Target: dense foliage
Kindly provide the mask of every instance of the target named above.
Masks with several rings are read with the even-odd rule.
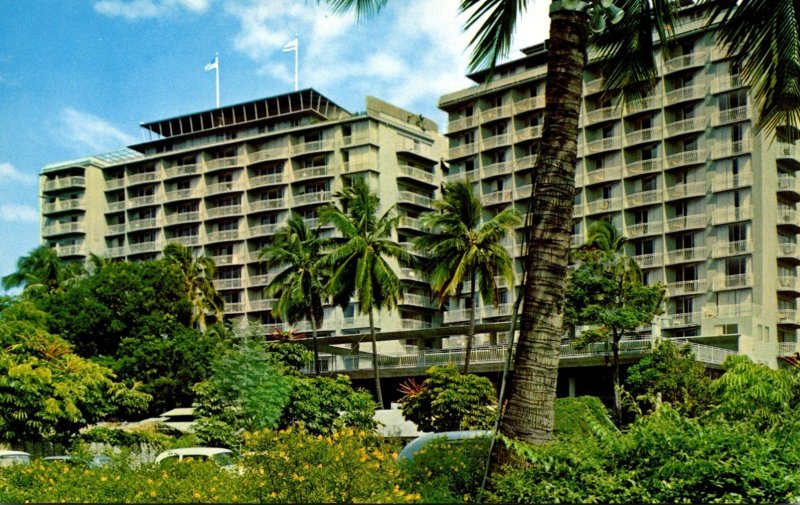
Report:
[[[412,392],[401,399],[400,403],[403,416],[417,425],[421,431],[436,432],[491,428],[495,418],[495,408],[497,395],[492,384],[487,378],[470,374],[462,375],[454,364],[432,367],[426,372],[428,376],[419,391]]]

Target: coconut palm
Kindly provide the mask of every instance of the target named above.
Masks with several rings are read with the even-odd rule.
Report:
[[[52,293],[61,291],[68,282],[82,274],[83,270],[77,262],[66,262],[59,257],[54,247],[42,245],[30,251],[28,255],[20,257],[17,262],[17,271],[2,277],[2,286],[6,291],[16,287],[22,287],[24,293],[29,294],[41,292]]]
[[[312,332],[315,374],[320,375],[320,363],[317,342],[317,331],[323,320],[323,298],[326,276],[321,264],[323,242],[316,230],[309,229],[302,217],[296,213],[292,213],[286,225],[278,231],[272,244],[261,250],[260,257],[268,268],[284,268],[274,278],[264,290],[268,296],[278,296],[278,300],[273,309],[273,313],[289,323],[305,319],[310,323]]]
[[[392,258],[410,264],[413,260],[411,254],[402,248],[391,238],[398,221],[391,207],[379,216],[380,200],[362,179],[355,179],[352,185],[337,193],[341,209],[334,206],[324,207],[320,212],[321,221],[334,225],[341,236],[332,240],[332,248],[321,264],[330,270],[330,277],[327,288],[332,295],[334,304],[344,308],[348,306],[351,298],[355,296],[360,313],[368,315],[372,348],[372,357],[377,403],[383,405],[377,357],[377,349],[374,320],[374,310],[390,310],[395,308],[401,295],[400,281],[387,260]]]
[[[163,254],[166,261],[177,266],[184,280],[186,293],[193,307],[192,323],[197,323],[202,332],[206,329],[207,315],[211,313],[216,321],[222,320],[224,302],[214,286],[212,280],[216,272],[216,267],[213,259],[205,256],[194,257],[191,249],[178,243],[170,243],[165,246]]]
[[[415,239],[415,247],[429,256],[428,274],[433,295],[442,305],[448,297],[460,295],[465,281],[469,281],[469,313],[470,323],[467,337],[464,374],[468,374],[475,329],[476,292],[479,291],[483,300],[497,305],[498,286],[497,277],[503,278],[509,286],[514,286],[513,261],[507,250],[500,241],[522,221],[515,209],[505,209],[487,221],[482,221],[483,207],[468,181],[457,181],[444,185],[441,200],[434,201],[434,210],[421,216],[422,226],[433,231]]]
[[[610,220],[602,219],[591,224],[588,231],[588,239],[583,248],[595,249],[611,256],[616,257],[621,268],[621,272],[625,277],[625,281],[642,282],[642,274],[641,269],[633,257],[627,255],[625,251],[625,245],[628,239],[621,232]]]
[[[544,122],[539,154],[532,182],[534,190],[526,231],[528,247],[525,263],[526,275],[519,337],[507,403],[499,430],[508,437],[539,444],[552,438],[553,402],[555,397],[566,273],[569,253],[582,83],[587,51],[589,17],[587,11],[571,9],[610,3],[606,0],[553,0],[551,4]],[[700,0],[722,15],[720,33],[731,55],[739,62],[745,84],[754,86],[756,107],[759,112],[759,126],[774,127],[783,120],[796,126],[800,123],[800,66],[796,56],[800,50],[800,25],[794,13],[800,11],[800,0]],[[612,26],[596,41],[605,47],[600,57],[607,92],[622,91],[629,100],[652,90],[657,74],[652,33],[656,30],[663,47],[667,49],[681,2],[670,0],[618,0],[617,5],[625,11],[622,21]],[[529,4],[528,0],[460,0],[460,10],[469,14],[465,27],[477,29],[472,40],[471,69],[490,67],[509,52],[512,37],[521,15]],[[355,10],[362,16],[374,15],[388,0],[325,0],[337,11]],[[510,455],[501,445],[499,452],[493,456],[493,467],[498,468]]]

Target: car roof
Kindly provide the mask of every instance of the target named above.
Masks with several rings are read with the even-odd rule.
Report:
[[[466,430],[462,431],[457,431],[430,433],[424,434],[416,438],[407,444],[400,453],[398,459],[413,459],[413,454],[421,449],[435,439],[441,438],[450,441],[454,441],[482,437],[489,437],[493,434],[491,430]]]
[[[30,454],[26,452],[9,450],[0,450],[0,457],[9,456],[30,456]]]
[[[211,447],[191,447],[187,448],[178,448],[165,451],[159,454],[156,458],[156,463],[168,457],[175,456],[183,457],[198,456],[213,456],[219,454],[232,453],[231,449]]]

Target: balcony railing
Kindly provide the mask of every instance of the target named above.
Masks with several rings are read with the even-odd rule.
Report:
[[[293,205],[303,205],[315,203],[326,203],[331,201],[332,197],[332,191],[319,191],[315,192],[293,195]]]
[[[652,96],[648,96],[628,102],[627,101],[626,108],[627,113],[635,113],[658,108],[661,106],[662,100],[660,95],[654,95]]]
[[[237,230],[222,230],[218,231],[210,232],[207,235],[207,239],[209,242],[230,241],[234,241],[243,239],[243,235]]]
[[[289,150],[288,146],[277,147],[264,149],[250,153],[248,156],[249,163],[255,163],[265,161],[281,159],[285,159],[289,157]]]
[[[68,222],[64,223],[59,223],[47,225],[44,227],[43,234],[45,236],[51,236],[55,235],[82,232],[85,230],[85,226],[83,222]],[[123,225],[122,224],[124,230],[124,223]]]
[[[798,213],[796,209],[790,208],[779,208],[778,212],[777,221],[777,225],[785,225],[800,226],[800,221],[798,218]]]
[[[729,173],[716,176],[713,181],[713,190],[716,192],[750,186],[753,184],[753,173],[749,171],[736,174],[731,174]]]
[[[607,212],[612,211],[617,211],[621,210],[622,206],[622,197],[613,197],[611,198],[592,201],[587,203],[587,209],[589,213]]]
[[[588,152],[593,153],[597,153],[605,151],[610,150],[620,149],[622,144],[621,140],[621,136],[615,136],[611,137],[603,138],[587,142],[587,148]]]
[[[752,219],[753,213],[752,207],[722,207],[714,210],[712,217],[712,224],[717,225],[734,222],[748,220]]]
[[[642,160],[627,164],[625,167],[626,176],[629,177],[646,173],[661,172],[663,164],[660,158],[654,159]]]
[[[584,82],[584,94],[590,94],[597,93],[602,91],[604,83],[604,79],[601,77],[590,81]]]
[[[476,115],[471,116],[463,117],[455,119],[449,121],[448,131],[453,132],[475,127],[478,123],[478,119]]]
[[[706,227],[707,217],[704,213],[702,214],[696,214],[671,218],[667,220],[667,230],[670,232],[675,232]]]
[[[141,183],[146,182],[151,182],[157,180],[157,174],[153,171],[148,172],[143,172],[132,174],[127,175],[127,184],[129,185]]]
[[[608,107],[601,108],[586,112],[585,115],[587,123],[593,123],[606,120],[619,119],[621,116],[621,107],[617,106],[610,106]]]
[[[667,104],[670,105],[683,101],[705,98],[707,87],[703,84],[699,84],[676,89],[668,92],[667,91],[665,98]]]
[[[82,209],[85,201],[81,198],[77,199],[62,200],[50,203],[45,203],[42,208],[44,213],[50,213],[78,209]]]
[[[518,100],[519,101],[515,102],[514,107],[517,112],[524,112],[536,109],[543,109],[545,106],[545,96],[541,95]]]
[[[633,258],[637,264],[641,268],[655,268],[663,266],[663,255],[660,253],[655,253],[651,254],[646,254],[633,256]]]
[[[627,233],[632,238],[644,236],[661,234],[663,230],[663,221],[658,221],[656,222],[640,223],[626,226]]]
[[[486,177],[493,177],[493,176],[509,174],[513,171],[513,166],[514,166],[512,161],[503,161],[490,164],[483,167],[483,176]]]
[[[661,327],[666,329],[671,328],[701,325],[702,312],[692,312],[690,313],[682,313],[665,315],[661,319]]]
[[[250,176],[249,183],[250,187],[256,187],[270,185],[276,185],[283,184],[287,182],[287,177],[282,171],[281,173],[269,174],[251,177]]]
[[[198,173],[199,169],[198,164],[188,164],[184,165],[174,165],[169,167],[165,167],[164,172],[165,178],[171,178],[188,175],[192,175]]]
[[[783,290],[796,292],[800,292],[800,279],[795,275],[780,275],[778,279],[778,290]]]
[[[44,187],[46,191],[77,187],[85,187],[85,177],[81,176],[71,176],[69,177],[61,177],[46,181]]]
[[[433,184],[435,178],[434,174],[426,170],[408,165],[399,165],[398,169],[399,175],[407,177],[412,178],[418,181],[424,182],[429,184]]]
[[[488,137],[482,139],[482,145],[483,149],[490,149],[505,145],[511,144],[512,135],[508,133],[502,133]]]
[[[626,196],[626,207],[630,208],[631,207],[646,205],[651,205],[661,203],[663,196],[661,189],[656,189],[654,190],[642,191],[630,194]]]
[[[141,206],[154,205],[156,204],[156,199],[155,195],[147,195],[145,196],[134,197],[127,200],[127,207],[128,209],[137,207]]]
[[[471,155],[476,153],[477,149],[477,144],[473,142],[450,147],[449,152],[451,158],[456,158]]]
[[[718,77],[714,80],[714,93],[720,93],[738,88],[745,86],[744,82],[739,74],[734,75],[730,75]]]
[[[725,275],[718,276],[714,280],[714,289],[717,290],[736,289],[750,287],[752,286],[752,274],[748,273],[743,274]]]
[[[210,218],[231,216],[240,215],[242,212],[242,207],[239,203],[239,205],[233,205],[213,207],[206,210],[206,216]]]
[[[668,264],[674,264],[690,262],[706,261],[708,250],[704,245],[695,247],[672,250],[667,252],[667,260]]]
[[[399,191],[397,199],[398,203],[403,203],[412,204],[428,208],[432,208],[432,198],[412,192],[408,191]]]
[[[704,65],[707,58],[707,54],[705,51],[701,51],[668,59],[664,63],[664,68],[665,72],[674,72],[690,68]]]
[[[510,203],[512,199],[513,191],[512,189],[505,189],[507,190],[496,191],[484,194],[482,198],[482,202],[484,206],[489,205],[493,205],[505,203]]]
[[[199,198],[199,196],[195,194],[194,188],[190,188],[186,189],[179,189],[165,192],[165,200],[169,202],[186,199]]]
[[[205,170],[209,171],[211,170],[215,170],[234,167],[243,165],[244,159],[243,157],[235,156],[231,156],[229,157],[225,157],[217,158],[205,161]]]
[[[779,258],[794,259],[800,259],[800,244],[794,243],[778,243],[777,254]]]
[[[788,174],[779,174],[778,178],[777,185],[779,191],[784,191],[796,193],[800,193],[800,179]]]
[[[608,167],[585,172],[587,177],[585,177],[587,184],[594,184],[614,180],[618,180],[621,178],[622,168],[618,166],[613,167]]]
[[[189,212],[174,213],[166,215],[166,222],[170,225],[183,223],[190,222],[199,221],[200,217],[198,210]]]
[[[741,240],[737,241],[723,242],[714,245],[714,257],[734,256],[735,255],[748,254],[753,252],[753,242],[749,240]]]
[[[228,193],[234,191],[242,191],[242,185],[237,181],[225,181],[227,182],[222,182],[210,184],[206,185],[206,195],[212,195]]]
[[[712,151],[712,158],[718,159],[719,158],[729,157],[742,155],[751,152],[751,145],[749,140],[739,140],[741,141],[729,142],[720,142],[715,145]]]
[[[667,199],[675,199],[691,197],[698,197],[706,195],[706,181],[698,181],[695,182],[680,184],[666,188],[665,193]]]
[[[483,121],[490,121],[501,118],[506,117],[511,115],[511,106],[507,104],[505,105],[501,105],[489,108],[485,110],[481,111],[481,117]]]
[[[714,117],[714,125],[716,126],[734,122],[738,122],[751,119],[752,115],[751,108],[747,105],[739,107],[719,110]]]
[[[669,296],[677,296],[695,294],[705,293],[708,286],[708,281],[705,279],[701,279],[695,280],[680,281],[667,284],[667,289]]]
[[[515,142],[520,142],[542,137],[543,125],[535,125],[519,130],[515,132],[514,137]]]
[[[322,139],[313,141],[303,142],[291,145],[291,152],[293,155],[313,152],[333,150],[335,146],[334,139]]]
[[[628,146],[644,142],[648,142],[656,140],[660,140],[662,132],[661,127],[654,127],[634,131],[625,135],[625,141]]]
[[[144,219],[140,219],[132,220],[128,221],[128,228],[131,230],[139,230],[147,228],[151,228],[156,227],[157,223],[156,218],[148,218]]]
[[[708,119],[704,117],[694,117],[672,122],[666,124],[666,130],[667,136],[673,136],[693,132],[699,132],[705,130],[708,123]]]
[[[327,165],[317,166],[304,168],[295,170],[293,174],[295,181],[314,178],[319,177],[327,177],[332,176],[332,167]]]
[[[707,154],[705,150],[701,149],[681,152],[667,156],[667,166],[670,168],[674,168],[682,166],[705,163],[707,158]]]
[[[798,317],[798,311],[795,309],[779,309],[777,313],[778,317],[777,324],[789,324],[796,325],[800,324],[800,317]]]

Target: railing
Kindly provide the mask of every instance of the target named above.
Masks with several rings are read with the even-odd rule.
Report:
[[[483,149],[490,149],[504,145],[507,145],[511,143],[512,136],[508,133],[503,133],[488,137],[482,139],[482,145]]]
[[[693,312],[691,313],[684,313],[665,315],[661,320],[661,328],[671,328],[698,325],[700,324],[702,316],[702,312]]]
[[[506,190],[496,191],[483,195],[482,200],[483,205],[492,205],[506,203],[510,203],[512,199],[513,191],[514,190],[508,189]]]
[[[712,216],[712,223],[716,225],[752,219],[753,211],[752,207],[722,207],[724,208],[715,209]]]
[[[407,165],[399,165],[398,170],[399,175],[409,177],[419,181],[428,183],[429,184],[433,184],[435,178],[434,174],[430,172],[420,168]]]
[[[800,279],[795,275],[780,275],[778,279],[778,290],[800,291]]]
[[[798,311],[795,309],[778,309],[778,324],[800,324],[800,320],[798,317]]]
[[[784,356],[791,355],[795,355],[799,350],[800,352],[800,347],[798,342],[778,342],[779,351],[779,355]]]
[[[643,160],[627,164],[625,168],[626,176],[632,176],[641,174],[661,171],[663,164],[660,158]]]
[[[264,161],[279,159],[284,159],[289,157],[289,150],[288,146],[287,146],[264,149],[250,153],[248,156],[249,163],[254,163]]]
[[[214,170],[226,168],[235,167],[243,164],[243,158],[236,156],[227,157],[217,158],[205,161],[205,168],[208,172],[208,170]]]
[[[214,279],[213,283],[216,289],[242,289],[242,278],[228,278],[226,279]]]
[[[667,252],[667,260],[668,264],[673,264],[687,262],[691,262],[704,261],[707,256],[708,250],[704,245],[696,247],[672,250]]]
[[[797,243],[779,243],[778,246],[778,252],[777,250],[778,257],[796,258],[800,257],[800,248]]]
[[[713,181],[713,189],[715,192],[749,186],[753,185],[753,173],[749,171],[736,174],[723,174],[715,177]]]
[[[705,150],[699,149],[697,150],[681,152],[670,155],[667,158],[667,167],[672,168],[687,165],[705,163],[707,158],[707,154]]]
[[[489,121],[511,115],[511,105],[501,105],[481,111],[481,117],[483,121]]]
[[[719,276],[714,279],[714,290],[737,289],[752,286],[752,274],[748,273],[743,274],[725,275]]]
[[[287,182],[287,176],[282,172],[280,173],[270,174],[257,176],[249,178],[249,186],[254,187],[269,185],[283,184]]]
[[[587,171],[585,177],[588,184],[600,183],[612,180],[618,180],[621,176],[622,168],[618,166],[613,167],[608,167],[591,171]]]
[[[146,195],[144,196],[134,197],[127,200],[127,208],[132,208],[140,206],[151,205],[156,204],[156,199],[155,195]]]
[[[714,118],[714,125],[720,125],[733,122],[738,122],[747,120],[751,118],[752,114],[749,105],[739,107],[719,110]]]
[[[661,267],[663,263],[662,261],[663,255],[660,253],[655,253],[651,254],[647,254],[632,256],[638,266],[641,268],[654,268]]]
[[[433,200],[429,197],[408,191],[399,191],[397,201],[399,203],[405,203],[417,205],[422,206],[427,208],[431,208]]]
[[[241,203],[237,205],[233,205],[213,207],[206,210],[206,215],[211,218],[216,217],[222,217],[238,215],[242,213],[242,208]]]
[[[535,125],[516,131],[514,135],[515,142],[519,142],[542,137],[543,125]]]
[[[190,188],[186,189],[182,189],[169,191],[165,192],[165,201],[174,201],[184,199],[188,199],[193,197],[197,197],[194,193],[194,188]]]
[[[324,139],[320,140],[299,143],[291,145],[291,154],[298,154],[317,151],[333,150],[335,145],[333,139]]]
[[[477,117],[478,116],[474,115],[450,120],[448,124],[448,132],[453,132],[470,128],[475,127],[477,123]]]
[[[209,232],[207,235],[207,240],[210,242],[228,241],[235,240],[241,240],[244,236],[237,230],[223,230],[219,231]]]
[[[545,107],[545,97],[543,95],[526,98],[519,100],[514,104],[515,110],[518,112],[524,112],[536,109],[540,109]]]
[[[752,253],[753,249],[753,242],[749,240],[741,240],[737,241],[723,242],[714,245],[714,256],[719,257],[737,255]]]
[[[677,296],[682,295],[703,293],[707,290],[708,282],[706,279],[699,279],[697,280],[691,280],[668,283],[667,288],[669,296]]]
[[[732,75],[717,77],[714,81],[714,92],[719,93],[746,86],[745,85],[744,82],[739,74],[734,74],[736,75]]]
[[[661,95],[652,95],[654,96],[649,96],[639,99],[631,101],[626,104],[626,109],[628,113],[634,113],[652,109],[660,108],[661,104]]]
[[[721,158],[742,155],[751,151],[750,140],[739,140],[741,141],[729,142],[721,142],[714,146],[712,150],[712,158]]]
[[[639,237],[649,235],[654,235],[661,234],[663,230],[663,221],[658,221],[656,222],[640,223],[626,226],[626,230],[630,237]]]
[[[673,232],[699,228],[704,228],[707,222],[707,218],[706,214],[695,214],[691,215],[683,216],[667,219],[667,227],[668,231]]]
[[[483,167],[483,177],[490,177],[500,175],[510,174],[513,170],[513,166],[514,166],[512,161],[503,161],[490,164]]]
[[[671,122],[666,124],[666,130],[667,136],[672,136],[695,131],[700,131],[705,129],[708,122],[707,118],[699,117],[689,118],[678,121]]]
[[[786,224],[789,225],[800,226],[800,222],[798,220],[798,213],[796,209],[790,208],[778,208],[777,225],[782,225]]]
[[[168,167],[164,169],[165,178],[170,178],[187,175],[192,175],[198,172],[198,164],[188,164],[186,165],[175,165]]]
[[[608,107],[601,108],[586,112],[585,115],[587,123],[592,123],[605,120],[618,119],[621,117],[621,107],[617,106],[610,106]]]
[[[646,142],[660,139],[662,131],[660,127],[652,127],[631,132],[625,135],[625,141],[627,145],[631,145],[643,142]]]
[[[630,207],[656,204],[661,202],[663,197],[661,189],[656,189],[654,190],[642,191],[630,194],[626,196],[626,206]]]
[[[225,193],[233,191],[242,191],[242,185],[237,181],[228,181],[211,184],[206,185],[206,195],[212,195]]]
[[[451,158],[455,158],[470,155],[475,153],[477,148],[477,144],[473,142],[472,143],[462,144],[456,146],[450,147],[449,152]]]
[[[664,66],[665,72],[674,72],[689,68],[696,66],[701,66],[705,64],[707,53],[703,51],[680,56],[669,59],[664,62]]]
[[[84,222],[67,222],[65,223],[60,223],[48,225],[44,226],[43,235],[48,236],[54,235],[80,232],[84,231]],[[123,225],[122,224],[124,230],[124,223]]]
[[[308,168],[298,169],[294,171],[294,180],[298,181],[300,180],[312,178],[317,177],[323,177],[332,176],[332,171],[330,166],[324,165],[325,166],[306,167]]]
[[[130,230],[138,230],[146,228],[152,228],[156,226],[157,222],[155,218],[144,218],[146,219],[128,220],[128,226]]]
[[[79,209],[83,208],[84,202],[83,198],[76,199],[62,200],[51,203],[47,203],[43,204],[43,212],[46,213],[56,212],[68,210]]]
[[[608,150],[612,150],[621,148],[621,136],[616,136],[612,137],[603,138],[587,142],[587,150],[592,153],[596,153]]]
[[[51,180],[47,180],[43,188],[47,191],[68,188],[85,186],[85,177],[81,176],[71,176],[69,177],[61,177]]]
[[[589,213],[616,211],[621,210],[622,206],[622,197],[613,197],[611,198],[592,201],[587,203],[587,209]]]
[[[198,211],[193,211],[191,212],[175,213],[166,215],[166,220],[167,224],[176,224],[197,221],[200,219]]]
[[[670,105],[683,101],[703,98],[706,94],[706,86],[703,84],[699,84],[676,89],[666,93],[665,99],[667,104]]]
[[[286,202],[287,200],[284,196],[279,198],[270,198],[252,201],[249,204],[249,210],[251,211],[272,210],[284,208],[288,206]]]
[[[302,205],[312,203],[320,203],[329,202],[332,198],[332,191],[320,191],[316,192],[302,194],[293,196],[293,201],[294,205]]]
[[[797,193],[800,192],[800,181],[796,177],[786,174],[780,174],[778,177],[778,190],[785,191],[789,191]]]
[[[251,237],[261,236],[275,234],[281,226],[278,224],[262,224],[249,227],[249,232]]]
[[[584,82],[584,94],[589,94],[601,92],[604,84],[604,78],[600,77],[595,79],[591,81]]]
[[[149,172],[144,172],[133,174],[127,175],[127,184],[130,185],[145,182],[151,182],[157,180],[157,174],[153,171]]]
[[[665,192],[667,199],[671,199],[693,197],[704,196],[706,193],[706,181],[698,181],[696,182],[681,184],[666,188]]]

